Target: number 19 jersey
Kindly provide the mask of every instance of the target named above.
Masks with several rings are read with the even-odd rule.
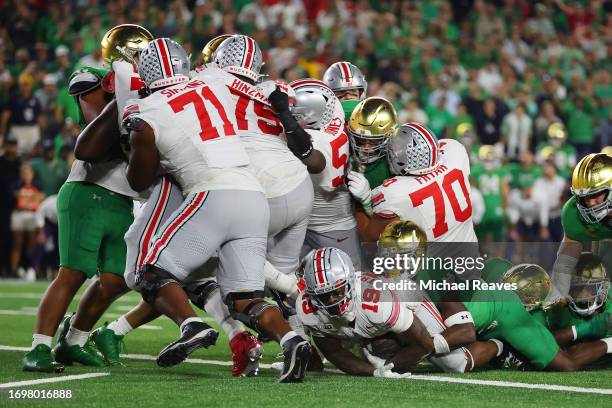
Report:
[[[374,213],[383,218],[399,218],[404,221],[413,221],[427,233],[428,242],[477,242],[472,220],[472,207],[470,197],[471,190],[469,180],[470,169],[468,153],[460,142],[450,139],[440,140],[440,162],[432,172],[419,176],[398,176],[387,180],[372,192],[372,201]]]

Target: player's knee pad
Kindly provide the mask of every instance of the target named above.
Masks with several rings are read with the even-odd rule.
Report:
[[[253,292],[234,292],[227,295],[225,299],[229,311],[233,318],[243,323],[250,328],[265,336],[267,335],[258,326],[261,317],[266,310],[274,308],[278,310],[278,306],[267,302],[263,298],[263,291],[255,291]],[[249,300],[249,303],[240,311],[236,310],[236,300]]]
[[[202,310],[204,310],[206,304],[210,296],[214,291],[219,289],[219,286],[217,282],[213,280],[209,280],[202,283],[194,287],[187,290],[188,297],[193,304]]]
[[[139,288],[144,301],[150,304],[154,304],[160,288],[166,285],[174,283],[179,284],[177,280],[173,275],[166,271],[153,265],[144,265],[140,272],[138,274],[136,280],[136,284]]]

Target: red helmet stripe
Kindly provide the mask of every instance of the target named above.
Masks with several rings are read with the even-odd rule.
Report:
[[[331,90],[328,85],[321,81],[313,79],[305,79],[301,80],[298,80],[291,83],[290,85],[294,90],[299,88],[300,87],[310,85],[315,85],[322,86]]]
[[[164,72],[164,77],[171,77],[173,74],[172,68],[169,57],[169,53],[165,39],[156,39],[155,42],[157,48],[159,52],[160,58]]]
[[[340,67],[342,72],[344,76],[344,81],[348,83],[350,83],[351,79],[350,72],[350,68],[346,62],[340,62]]]
[[[246,51],[245,60],[243,66],[244,68],[251,69],[252,64],[254,59],[254,54],[255,50],[254,41],[253,39],[247,36],[245,36],[246,44]]]
[[[430,166],[434,166],[437,161],[437,145],[436,145],[433,137],[426,128],[417,123],[408,123],[407,125],[411,126],[419,132],[424,135],[431,147],[431,161]]]
[[[324,249],[318,249],[315,255],[315,268],[317,280],[319,284],[319,285],[324,286],[326,282],[325,275],[323,268],[323,257]]]

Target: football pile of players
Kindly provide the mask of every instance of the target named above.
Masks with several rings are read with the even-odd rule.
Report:
[[[464,372],[489,366],[572,371],[605,359],[612,351],[612,317],[608,300],[609,278],[600,255],[584,251],[590,242],[612,238],[612,156],[592,153],[577,164],[572,181],[572,196],[563,209],[564,240],[550,277],[541,266],[490,258],[477,274],[419,267],[382,277],[369,273],[361,242],[377,243],[378,256],[422,256],[434,242],[446,256],[479,256],[472,216],[470,157],[464,145],[453,139],[441,139],[419,123],[399,124],[392,104],[384,98],[367,95],[367,81],[357,66],[341,61],[329,66],[322,80],[306,78],[288,84],[267,79],[260,73],[264,62],[258,43],[246,35],[220,35],[205,45],[195,70],[182,46],[169,38],[154,38],[146,28],[125,23],[110,30],[101,42],[108,71],[85,67],[72,75],[69,90],[80,106],[83,129],[74,151],[77,159],[58,197],[60,272],[41,299],[31,350],[22,358],[24,371],[60,372],[75,362],[89,366],[122,365],[120,354],[123,339],[133,330],[165,314],[181,328],[179,338],[160,351],[156,363],[163,368],[179,364],[197,349],[215,345],[219,333],[195,314],[194,307],[207,312],[229,337],[234,376],[256,376],[265,341],[277,341],[284,352],[278,382],[301,382],[307,370],[322,370],[324,359],[349,375],[406,378],[423,359],[446,372]],[[436,279],[515,283],[517,291],[472,290],[457,294],[424,290],[396,291],[380,287],[378,280],[407,278],[415,282]],[[125,315],[94,330],[96,323],[115,299],[132,289],[142,294],[142,301]],[[64,316],[77,291],[88,278],[94,278],[71,316]]]

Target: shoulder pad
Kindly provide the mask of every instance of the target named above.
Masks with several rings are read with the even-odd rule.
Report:
[[[84,94],[93,90],[101,86],[102,82],[102,78],[95,73],[91,71],[87,70],[81,70],[74,73],[71,78],[69,82],[68,91],[71,96],[78,96]]]

